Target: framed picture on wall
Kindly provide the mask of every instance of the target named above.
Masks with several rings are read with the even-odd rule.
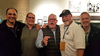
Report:
[[[87,11],[90,13],[96,13],[100,12],[100,5],[99,1],[91,0],[87,2]]]
[[[69,4],[68,9],[73,13],[80,13],[81,11],[81,1],[71,0],[69,0]]]

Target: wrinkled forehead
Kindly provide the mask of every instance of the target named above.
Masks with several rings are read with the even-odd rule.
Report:
[[[80,18],[86,17],[91,18],[89,14],[81,14]]]
[[[48,19],[57,19],[56,16],[57,15],[49,15]]]
[[[17,14],[17,13],[14,9],[10,9],[6,12],[9,13],[13,13]]]
[[[33,14],[28,14],[28,17],[35,17],[35,15]]]
[[[89,14],[90,13],[84,12],[82,13],[81,13],[80,17],[84,16],[85,15],[91,17]]]

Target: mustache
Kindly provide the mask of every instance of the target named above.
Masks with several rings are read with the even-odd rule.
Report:
[[[69,21],[67,19],[65,20],[62,21],[64,22]]]

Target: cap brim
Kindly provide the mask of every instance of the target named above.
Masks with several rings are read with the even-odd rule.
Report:
[[[69,15],[67,14],[63,14],[65,13],[59,15],[59,17],[61,17],[65,15]]]

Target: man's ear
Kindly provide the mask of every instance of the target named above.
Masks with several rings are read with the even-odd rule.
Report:
[[[27,17],[26,20],[27,22]]]
[[[5,18],[7,18],[7,15],[5,15]]]
[[[56,20],[57,22],[59,21],[57,20]]]

